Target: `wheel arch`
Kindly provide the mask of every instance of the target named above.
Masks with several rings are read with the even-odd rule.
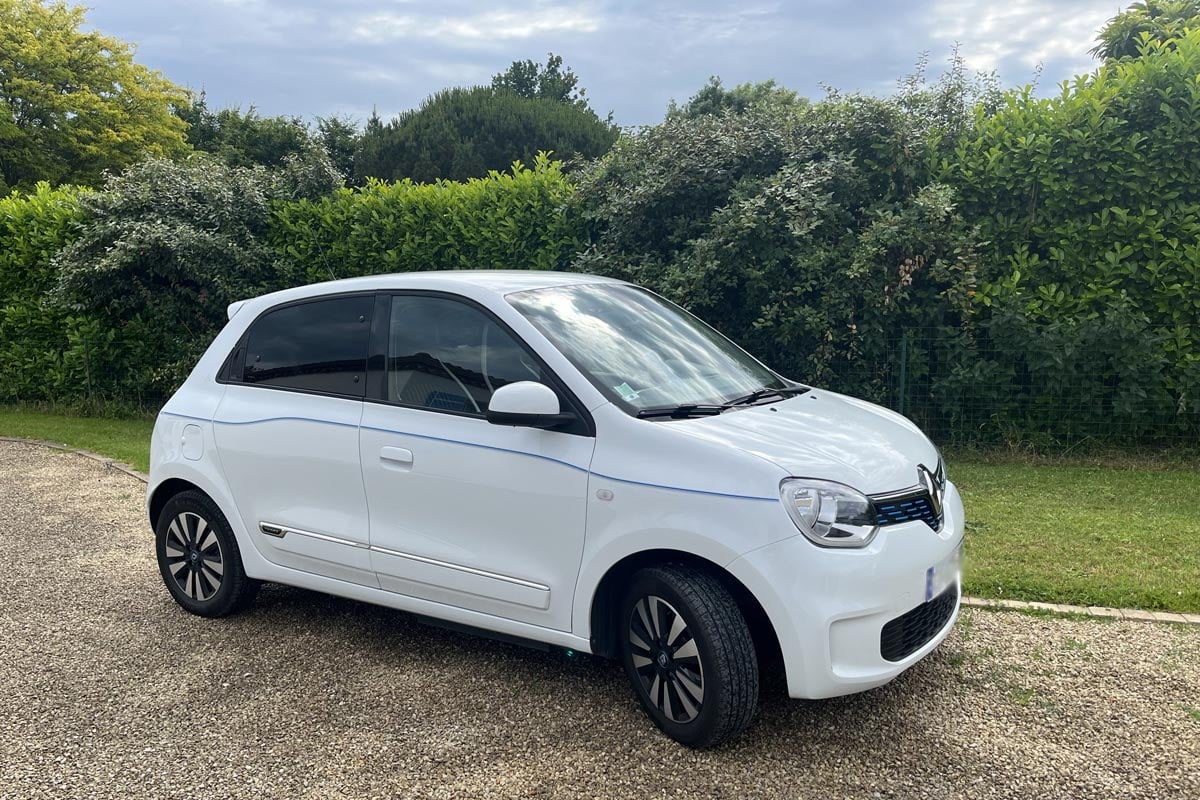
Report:
[[[615,657],[619,654],[618,633],[620,628],[618,617],[623,588],[634,573],[645,567],[668,564],[683,564],[703,571],[713,576],[730,592],[746,620],[751,632],[760,661],[768,663],[782,662],[779,640],[772,623],[761,603],[745,585],[727,570],[715,562],[695,554],[667,548],[655,548],[629,554],[612,565],[601,578],[593,595],[589,612],[590,630],[590,642],[593,654],[605,657]]]
[[[157,529],[158,520],[164,508],[171,498],[183,492],[193,490],[203,493],[211,499],[211,495],[198,485],[183,478],[173,477],[164,480],[152,489],[148,500],[147,507],[151,529]]]

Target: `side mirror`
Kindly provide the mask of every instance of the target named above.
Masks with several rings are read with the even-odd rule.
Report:
[[[531,381],[521,381],[502,386],[493,393],[486,414],[486,420],[492,424],[547,429],[560,426],[575,420],[575,415],[569,412],[560,412],[560,404],[558,396],[553,389],[543,384]]]

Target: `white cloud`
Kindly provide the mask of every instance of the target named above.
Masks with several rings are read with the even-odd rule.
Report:
[[[995,70],[1005,62],[1018,64],[1030,70],[1053,60],[1068,61],[1078,73],[1095,66],[1086,52],[1093,46],[1097,31],[1116,11],[1121,3],[1110,0],[1009,0],[999,3],[988,0],[937,0],[930,9],[930,33],[936,38],[953,40],[962,44],[962,53],[968,66],[978,70]]]
[[[539,7],[528,9],[497,9],[481,13],[455,16],[421,15],[384,12],[364,16],[355,21],[349,31],[352,38],[374,43],[413,38],[442,39],[456,39],[460,42],[483,42],[525,39],[544,34],[579,33],[593,33],[601,27],[600,18],[581,7]]]

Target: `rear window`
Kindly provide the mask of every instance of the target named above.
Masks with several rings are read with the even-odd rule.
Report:
[[[374,299],[371,295],[325,299],[288,306],[268,312],[253,323],[247,336],[244,358],[240,360],[240,376],[236,363],[231,377],[244,383],[358,397],[365,395],[366,364]]]

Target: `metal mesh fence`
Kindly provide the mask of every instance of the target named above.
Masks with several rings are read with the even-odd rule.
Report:
[[[907,330],[887,338],[872,357],[846,363],[826,387],[860,396],[898,411],[914,421],[941,445],[995,445],[1053,451],[1087,444],[1165,447],[1200,447],[1200,361],[1181,352],[1178,326],[1142,330],[1132,342],[1099,330],[1092,336],[1046,329],[1044,335],[1007,341],[1003,335],[942,329]]]
[[[940,328],[899,331],[831,364],[822,375],[788,375],[820,387],[879,403],[912,419],[940,445],[1018,448],[1052,452],[1093,443],[1103,445],[1200,449],[1200,357],[1188,357],[1177,327],[1142,330],[1125,339],[1099,329],[1094,335],[1060,335],[1051,329],[1039,336],[1022,335],[1009,340],[1001,333]],[[117,339],[102,330],[46,331],[0,342],[0,403],[48,406],[114,416],[156,413],[208,344],[182,334],[173,353],[143,346],[136,338]]]

